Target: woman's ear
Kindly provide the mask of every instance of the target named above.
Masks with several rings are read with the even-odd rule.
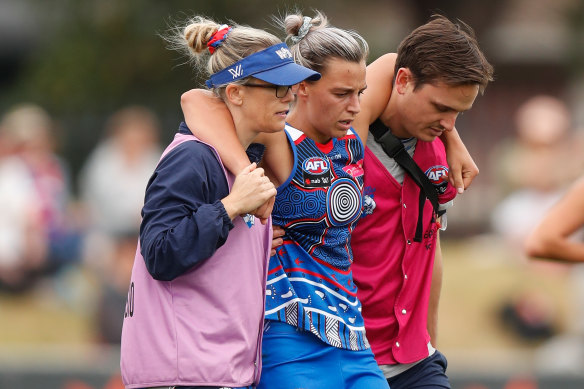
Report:
[[[226,100],[231,104],[239,106],[243,104],[243,87],[242,85],[234,84],[228,84],[226,87],[225,92]]]
[[[309,83],[305,81],[303,81],[298,84],[292,87],[292,91],[296,96],[300,98],[304,98],[308,96],[310,87]]]

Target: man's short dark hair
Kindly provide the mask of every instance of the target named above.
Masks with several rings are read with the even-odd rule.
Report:
[[[429,22],[415,29],[400,43],[395,68],[395,76],[400,68],[408,68],[415,78],[416,88],[424,84],[440,82],[453,86],[475,84],[479,85],[481,94],[489,82],[493,80],[493,67],[489,63],[481,50],[471,27],[459,20],[455,24],[443,15],[433,15]]]

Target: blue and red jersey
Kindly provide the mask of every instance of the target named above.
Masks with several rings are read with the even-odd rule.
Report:
[[[307,137],[299,130],[287,125],[285,130],[294,153],[294,168],[288,180],[279,187],[272,216],[274,224],[282,226],[285,230],[284,243],[270,259],[266,300],[266,319],[281,321],[313,333],[326,343],[336,347],[361,351],[370,347],[366,339],[360,304],[350,268],[353,258],[350,244],[350,235],[362,212],[363,200],[363,168],[364,147],[357,135],[351,129],[343,138],[333,138],[326,144],[319,144]]]

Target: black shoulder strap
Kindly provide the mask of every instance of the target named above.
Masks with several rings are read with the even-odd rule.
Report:
[[[420,210],[415,240],[421,242],[422,228],[422,216],[423,206],[426,198],[430,201],[436,214],[440,216],[438,197],[435,187],[409,154],[408,154],[400,140],[392,134],[390,130],[378,119],[371,125],[369,129],[373,136],[376,142],[380,144],[387,155],[395,160],[410,176],[420,188],[420,202],[419,204]]]

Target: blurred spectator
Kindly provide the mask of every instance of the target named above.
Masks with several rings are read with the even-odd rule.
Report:
[[[533,226],[541,220],[542,216],[559,198],[569,183],[581,173],[583,159],[573,130],[571,114],[564,102],[551,96],[539,95],[526,100],[518,109],[515,116],[516,138],[502,147],[495,155],[499,181],[504,198],[494,209],[491,220],[493,229],[505,242],[519,259],[525,259],[523,248],[526,239]],[[517,292],[502,304],[500,315],[502,322],[521,339],[529,341],[546,339],[558,333],[558,319],[554,303],[547,293],[536,286]],[[545,265],[546,276],[567,278],[566,267]],[[526,265],[524,271],[541,271],[543,266]]]
[[[121,110],[112,115],[106,124],[107,137],[93,151],[82,170],[80,178],[80,186],[82,199],[89,209],[91,223],[94,228],[107,235],[113,236],[135,230],[140,223],[140,212],[143,202],[143,195],[147,182],[157,163],[160,153],[158,142],[159,125],[156,116],[150,111],[142,107],[132,106]]]
[[[117,343],[120,338],[123,313],[132,264],[136,248],[136,242],[141,218],[140,214],[146,185],[158,161],[161,151],[158,146],[159,124],[156,115],[145,107],[129,106],[114,113],[106,123],[106,138],[99,143],[86,162],[80,174],[80,193],[88,211],[89,229],[85,246],[85,260],[98,276],[101,284],[101,292],[96,321],[102,341]]]
[[[583,156],[572,130],[571,114],[565,104],[560,100],[550,96],[540,95],[529,99],[519,107],[514,118],[517,130],[517,137],[503,146],[496,154],[497,178],[504,197],[492,213],[492,225],[494,230],[516,249],[522,250],[524,240],[531,229],[540,219],[543,212],[556,202],[567,185],[581,173],[583,164]]]
[[[2,149],[0,153],[0,209],[0,244],[1,282],[10,289],[17,290],[34,284],[35,276],[60,269],[63,265],[75,262],[79,257],[79,233],[70,222],[69,213],[70,198],[68,174],[64,164],[55,153],[55,140],[53,134],[53,122],[47,113],[40,107],[30,104],[23,104],[15,107],[5,114],[0,125]]]
[[[21,290],[30,284],[29,273],[43,264],[46,252],[46,240],[42,232],[40,221],[41,217],[33,182],[23,161],[15,155],[15,148],[12,141],[5,132],[4,127],[0,127],[0,288],[4,290]]]

